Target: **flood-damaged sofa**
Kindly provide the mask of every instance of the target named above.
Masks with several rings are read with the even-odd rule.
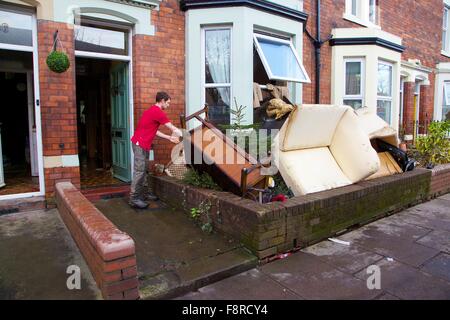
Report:
[[[364,179],[377,172],[381,166],[377,153],[372,147],[367,132],[362,128],[359,120],[353,109],[347,106],[327,105],[302,105],[296,107],[284,124],[273,142],[273,159],[286,184],[296,196],[335,188],[355,183]]]

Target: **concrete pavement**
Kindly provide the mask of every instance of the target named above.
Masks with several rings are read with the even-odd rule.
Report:
[[[292,254],[287,257],[204,287],[176,299],[222,299],[241,300],[264,299],[386,299],[390,300],[405,299],[450,299],[450,193],[439,198],[408,209],[340,236],[338,239],[350,243],[348,245],[327,240]],[[378,266],[380,273],[380,289],[368,289],[367,282],[373,283],[367,268],[374,265]]]
[[[0,300],[18,299],[25,300],[33,299],[42,300],[52,300],[56,299],[67,300],[84,300],[99,299],[101,295],[81,254],[61,219],[57,209],[22,212],[0,216]],[[66,283],[69,276],[74,273],[66,274],[67,268],[73,264],[80,268],[81,289],[69,290]]]

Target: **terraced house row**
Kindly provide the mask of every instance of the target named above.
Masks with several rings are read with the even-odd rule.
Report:
[[[208,104],[210,121],[217,124],[232,122],[231,109],[238,105],[246,106],[243,120],[248,124],[260,121],[260,107],[269,91],[275,91],[296,103],[345,104],[357,109],[364,108],[378,114],[400,132],[403,139],[413,142],[417,135],[425,133],[429,121],[449,119],[450,115],[450,0],[182,0],[0,0],[0,85],[3,100],[1,109],[0,200],[26,198],[51,201],[55,183],[64,180],[70,181],[80,188],[126,186],[131,178],[132,169],[130,137],[141,114],[153,102],[157,91],[167,91],[173,98],[168,114],[177,126],[180,114],[191,114]],[[160,163],[169,162],[171,145],[157,139],[150,155],[151,160]]]

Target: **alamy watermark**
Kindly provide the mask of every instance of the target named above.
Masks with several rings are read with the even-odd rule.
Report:
[[[375,289],[380,290],[381,288],[381,270],[379,266],[377,265],[371,265],[367,268],[366,272],[369,276],[367,279],[366,283],[367,287],[370,291]]]
[[[66,285],[69,290],[81,290],[81,271],[79,266],[75,265],[71,265],[67,267],[66,272],[66,273],[71,275],[67,278]]]

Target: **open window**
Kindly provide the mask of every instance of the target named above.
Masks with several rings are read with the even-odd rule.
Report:
[[[266,72],[269,80],[275,80],[296,82],[309,83],[310,80],[302,63],[291,41],[268,36],[259,34],[254,34],[254,41],[256,49]]]

